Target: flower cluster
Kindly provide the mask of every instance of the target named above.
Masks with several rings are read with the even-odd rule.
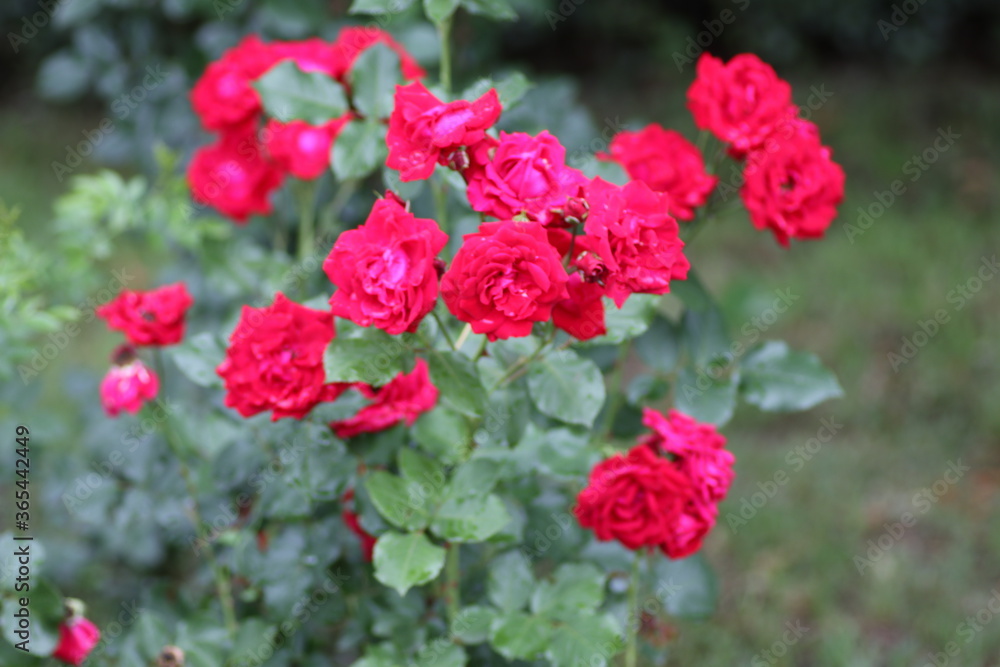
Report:
[[[100,394],[103,407],[109,416],[115,417],[123,410],[130,413],[137,413],[146,402],[156,397],[159,389],[159,378],[137,356],[135,347],[162,347],[180,343],[184,334],[186,312],[193,302],[183,283],[176,283],[145,292],[124,290],[114,299],[96,310],[96,314],[106,320],[109,329],[123,332],[128,342],[118,347],[112,355],[113,365],[100,385]]]
[[[717,504],[724,499],[733,478],[733,455],[724,448],[726,439],[709,424],[701,424],[674,409],[667,417],[647,407],[643,423],[652,430],[631,450],[602,461],[592,470],[588,484],[579,494],[574,512],[582,526],[593,530],[599,541],[617,540],[629,549],[660,548],[669,558],[683,558],[698,551],[704,537],[714,526],[718,513]]]
[[[399,55],[403,77],[407,79],[418,79],[425,74],[412,57],[386,32],[373,28],[352,27],[343,29],[333,43],[314,38],[302,41],[265,43],[255,36],[250,35],[209,66],[191,91],[191,103],[205,129],[219,134],[216,142],[195,152],[189,167],[188,178],[195,198],[239,222],[244,222],[253,214],[271,213],[270,194],[281,186],[287,174],[305,180],[315,179],[328,168],[331,147],[340,131],[357,116],[350,111],[319,126],[296,120],[285,123],[273,118],[262,125],[264,111],[259,94],[252,84],[279,63],[292,60],[302,71],[320,73],[346,85],[348,72],[359,55],[375,44],[386,44]]]

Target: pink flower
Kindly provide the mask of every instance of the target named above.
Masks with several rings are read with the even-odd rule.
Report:
[[[120,346],[112,356],[115,364],[110,368],[101,383],[99,390],[102,406],[109,417],[115,417],[123,410],[133,414],[138,412],[146,402],[155,398],[159,389],[159,381],[155,373],[149,369],[135,356],[134,351],[130,346]]]
[[[362,326],[375,326],[391,334],[415,331],[424,316],[434,308],[438,292],[438,276],[435,264],[435,257],[447,243],[448,237],[433,220],[413,217],[395,198],[385,198],[377,200],[366,222],[359,228],[342,232],[322,268],[337,288],[330,301],[334,316],[347,318]]]
[[[486,334],[490,341],[530,335],[534,323],[550,320],[554,305],[568,297],[566,285],[568,279],[558,251],[549,243],[545,228],[534,222],[501,221],[482,223],[478,232],[464,236],[464,241],[442,278],[441,293],[449,311],[461,321],[470,323],[475,333]]]
[[[402,73],[406,80],[413,80],[423,78],[425,72],[411,55],[388,33],[377,28],[364,26],[342,28],[333,46],[337,66],[333,75],[339,79],[345,79],[354,62],[362,53],[373,45],[381,43],[390,47],[396,54],[400,56]]]
[[[579,170],[568,167],[565,163],[565,149],[554,136],[544,130],[535,137],[522,133],[500,133],[500,142],[488,137],[469,150],[471,163],[465,173],[469,202],[473,209],[498,219],[507,220],[523,214],[529,219],[545,225],[563,225],[563,212],[570,198],[578,196],[587,179]]]
[[[210,64],[196,83],[190,94],[193,107],[205,128],[211,130],[227,130],[244,124],[249,120],[257,118],[262,110],[259,94],[250,84],[276,63],[276,57],[272,49],[255,35],[250,35],[233,48],[225,52],[219,60]]]
[[[484,131],[495,123],[501,112],[501,106],[495,89],[491,89],[474,102],[459,100],[446,104],[434,96],[419,81],[405,86],[397,86],[393,111],[390,117],[387,138],[389,150],[387,166],[400,172],[401,181],[424,179],[430,177],[436,163],[447,165],[453,151],[480,142],[486,136]]]
[[[654,191],[669,194],[670,213],[682,220],[690,220],[694,217],[693,209],[705,205],[719,178],[707,174],[702,156],[698,149],[678,132],[665,129],[657,124],[652,124],[637,132],[625,131],[616,134],[610,145],[610,155],[605,154],[598,157],[612,160],[621,165],[632,179],[643,181]]]
[[[193,302],[184,283],[180,282],[147,291],[124,290],[113,300],[97,309],[96,314],[107,321],[109,329],[123,331],[131,344],[136,345],[164,346],[176,344],[182,340],[184,333],[186,311]]]
[[[587,187],[585,193],[590,209],[584,227],[586,235],[577,239],[574,262],[585,274],[588,280],[604,284],[607,294],[620,308],[631,293],[663,294],[669,292],[671,280],[685,279],[690,265],[682,252],[684,243],[680,240],[678,223],[668,214],[669,196],[651,191],[642,181],[631,181],[622,188],[596,177]]]
[[[580,273],[574,273],[569,276],[567,286],[570,297],[557,303],[553,309],[553,319],[555,326],[582,341],[606,334],[604,307],[602,299],[604,290],[599,284],[584,281]]]
[[[330,151],[336,137],[342,129],[351,119],[351,115],[347,114],[316,127],[298,119],[285,124],[273,119],[268,122],[263,133],[265,146],[272,161],[277,168],[303,180],[312,180],[323,174],[330,165]]]
[[[643,413],[643,424],[654,431],[642,442],[658,451],[668,453],[673,456],[679,467],[692,481],[698,498],[707,504],[720,502],[724,499],[735,476],[733,469],[735,459],[732,453],[725,449],[726,439],[712,424],[701,423],[674,409],[666,416],[650,408],[646,408]]]
[[[89,620],[83,617],[70,617],[59,626],[59,641],[51,657],[65,663],[76,666],[82,665],[99,641],[101,634],[98,628]]]
[[[382,431],[404,421],[410,427],[419,415],[432,409],[437,402],[438,390],[431,382],[427,363],[422,359],[417,359],[414,369],[410,374],[401,373],[382,388],[374,388],[369,385],[361,383],[354,385],[365,397],[372,399],[373,403],[361,409],[355,416],[345,420],[336,421],[329,424],[339,438],[349,438],[361,433]]]

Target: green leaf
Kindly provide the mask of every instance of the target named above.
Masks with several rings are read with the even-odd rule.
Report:
[[[405,480],[385,471],[374,471],[365,477],[364,484],[373,504],[381,516],[397,527],[413,530],[425,528],[429,520],[429,514],[426,502],[411,496],[411,485]]]
[[[418,651],[413,663],[414,667],[465,667],[468,661],[465,651],[459,646],[443,638],[438,638]]]
[[[563,564],[556,570],[553,580],[545,580],[534,591],[531,601],[531,611],[538,615],[543,615],[554,619],[563,620],[581,612],[592,612],[603,602],[604,593],[605,575],[593,564]]]
[[[464,499],[478,497],[484,497],[491,493],[503,473],[502,466],[491,460],[485,459],[474,459],[458,467],[455,471],[446,491],[447,497],[455,499]]]
[[[462,5],[469,13],[480,15],[497,20],[508,20],[512,21],[517,19],[517,14],[507,0],[460,0]]]
[[[656,560],[651,574],[647,573],[643,589],[648,597],[656,599],[668,615],[683,618],[706,618],[714,612],[718,593],[715,575],[705,560],[699,554],[680,560],[661,558]]]
[[[446,477],[442,466],[436,461],[409,448],[404,448],[399,451],[398,460],[400,471],[407,485],[408,494],[411,502],[414,506],[424,511],[438,503],[445,485]]]
[[[427,360],[432,383],[438,388],[442,401],[459,412],[475,418],[480,416],[485,406],[486,394],[475,365],[468,357],[458,351],[442,351],[431,354]]]
[[[387,153],[385,140],[386,128],[376,120],[369,121],[353,121],[345,125],[337,137],[332,148],[331,161],[333,171],[338,180],[343,181],[363,178],[374,172],[385,160]]]
[[[497,618],[498,614],[497,610],[484,606],[471,606],[461,609],[457,616],[451,620],[450,631],[453,636],[463,643],[469,645],[481,643],[487,640],[492,622]]]
[[[232,664],[246,664],[258,659],[262,647],[268,646],[274,646],[274,640],[277,630],[276,626],[267,624],[263,619],[251,617],[243,620],[240,625],[238,634],[235,640],[231,656]]]
[[[840,397],[843,392],[834,374],[823,366],[818,358],[812,353],[791,350],[784,341],[769,341],[747,354],[742,364],[743,375],[742,392],[745,400],[763,410],[783,412],[806,410],[828,399]]]
[[[504,612],[511,612],[523,609],[530,599],[536,584],[529,562],[521,553],[515,550],[510,550],[494,558],[490,568],[487,584],[487,594],[490,601]]]
[[[677,378],[674,395],[676,409],[699,421],[722,426],[731,419],[735,409],[740,376],[738,370],[722,369],[716,372],[717,365],[711,365],[696,370],[689,367],[682,369]]]
[[[605,400],[605,389],[603,377],[599,369],[592,361],[581,358],[569,349],[538,360],[532,364],[527,376],[529,393],[537,408],[544,414],[568,423],[591,427]]]
[[[414,0],[354,0],[348,10],[348,14],[390,14],[399,13],[406,10],[413,4]]]
[[[514,72],[497,81],[487,77],[481,78],[464,90],[461,95],[461,99],[473,101],[485,94],[492,88],[496,89],[501,105],[505,111],[516,105],[534,85],[520,72]]]
[[[545,654],[546,659],[555,667],[575,667],[582,665],[597,667],[607,667],[611,658],[625,648],[621,631],[615,619],[605,614],[600,615],[580,615],[569,617],[555,629],[554,634]]]
[[[360,332],[357,337],[339,335],[331,341],[324,354],[325,377],[327,382],[361,382],[377,387],[385,385],[405,370],[406,362],[409,356],[408,350],[399,337],[393,337],[378,329],[370,328],[357,328]]]
[[[403,199],[411,201],[421,194],[426,183],[423,179],[409,182],[402,182],[398,172],[383,165],[382,176],[384,185],[387,191],[392,191]]]
[[[377,43],[362,52],[353,63],[349,76],[354,106],[367,118],[387,119],[393,110],[395,89],[397,84],[403,81],[399,55],[385,44]]]
[[[450,542],[465,542],[469,543],[482,542],[496,534],[507,525],[511,518],[502,501],[495,493],[487,496],[461,499],[457,498],[447,498],[438,509],[432,520],[431,528],[436,535]]]
[[[0,628],[3,638],[13,646],[26,640],[15,633],[21,631],[15,613],[21,613],[20,599],[23,595],[28,600],[27,611],[30,622],[30,634],[28,646],[32,655],[49,655],[57,647],[59,636],[59,625],[65,614],[63,599],[57,590],[45,581],[31,581],[30,592],[5,599],[0,607],[3,615],[0,619]]]
[[[427,452],[437,457],[445,464],[452,465],[464,460],[468,455],[472,437],[471,427],[465,417],[446,407],[439,407],[420,416],[413,426],[412,434],[417,443]]]
[[[222,386],[222,380],[214,370],[222,362],[225,356],[225,351],[215,335],[209,332],[202,332],[185,340],[168,350],[178,368],[188,379],[199,386],[210,387]]]
[[[430,21],[436,24],[440,24],[451,16],[455,11],[459,4],[459,0],[423,0],[423,5],[425,13]]]
[[[601,454],[594,449],[590,449],[588,438],[584,435],[578,435],[565,428],[561,428],[544,431],[532,424],[528,425],[523,437],[514,450],[520,469],[526,472],[536,470],[540,473],[561,479],[578,479],[586,476]]]
[[[641,335],[646,332],[657,312],[657,305],[661,299],[660,295],[632,294],[619,310],[610,299],[605,298],[605,325],[608,332],[604,335],[584,342],[588,346],[618,344]]]
[[[269,115],[284,123],[294,120],[301,120],[314,125],[321,125],[333,119],[343,116],[349,109],[343,86],[322,72],[306,72],[300,69],[294,61],[288,60],[278,64],[252,84],[260,95],[263,106]]]
[[[652,321],[646,331],[635,340],[636,349],[641,359],[651,368],[662,373],[669,373],[674,371],[680,358],[681,334],[679,327],[665,317],[658,315]]]
[[[402,596],[411,588],[431,581],[437,577],[443,567],[446,553],[444,548],[433,545],[423,533],[402,534],[390,532],[379,537],[374,549],[375,578],[383,584],[395,590]]]
[[[495,620],[491,626],[490,643],[496,651],[509,660],[534,660],[545,650],[554,631],[550,624],[541,622],[536,618],[521,612],[513,612]]]

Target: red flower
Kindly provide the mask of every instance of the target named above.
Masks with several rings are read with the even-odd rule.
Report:
[[[279,292],[271,306],[261,309],[244,306],[237,326],[231,336],[225,359],[215,370],[224,379],[226,390],[225,405],[235,409],[245,418],[268,410],[272,411],[272,422],[284,417],[303,418],[317,403],[335,400],[347,385],[326,382],[322,355],[335,334],[332,313],[307,308],[291,301]]]
[[[554,136],[544,130],[535,137],[522,133],[501,133],[499,142],[490,138],[485,139],[470,150],[471,163],[465,173],[469,202],[473,209],[499,219],[510,219],[523,213],[531,220],[545,224],[561,224],[563,211],[569,198],[578,196],[587,179],[580,171],[565,165],[565,149]]]
[[[599,541],[617,540],[631,550],[659,546],[671,539],[677,528],[692,493],[690,482],[668,459],[656,455],[650,447],[637,446],[624,455],[618,454],[597,464],[591,472],[588,485],[578,496],[574,512],[583,527],[592,529]]]
[[[333,75],[340,80],[344,78],[358,56],[373,45],[380,43],[385,44],[400,56],[403,75],[406,80],[413,80],[423,78],[425,72],[411,55],[387,33],[377,28],[357,26],[345,28],[341,30],[333,46],[337,63],[337,70]]]
[[[315,126],[300,120],[283,123],[273,119],[268,122],[263,132],[264,144],[271,159],[276,167],[300,179],[311,180],[321,176],[330,165],[330,153],[334,140],[346,123],[352,119],[350,113],[319,126]]]
[[[121,346],[114,354],[115,362],[102,381],[99,390],[102,406],[108,416],[115,417],[123,410],[133,414],[137,413],[146,402],[155,398],[159,389],[159,381],[157,375],[134,356],[134,352],[129,346]]]
[[[550,320],[555,303],[567,298],[567,276],[558,252],[550,245],[544,228],[539,223],[529,222],[502,221],[483,223],[477,233],[465,235],[463,244],[456,254],[451,266],[442,278],[441,292],[447,307],[458,320],[470,323],[475,333],[486,334],[490,341],[530,335],[533,323]]]
[[[185,313],[193,302],[184,283],[176,283],[145,292],[124,290],[113,300],[97,309],[95,314],[107,320],[110,329],[124,332],[130,343],[139,346],[145,345],[162,346],[176,344],[183,339],[185,324]]]
[[[502,111],[496,89],[491,89],[474,102],[459,100],[446,104],[434,96],[419,81],[406,86],[397,86],[394,108],[389,120],[389,128],[386,140],[389,148],[387,166],[400,172],[400,180],[407,181],[429,178],[436,162],[446,166],[454,150],[477,143],[485,137],[485,130],[494,124]]]
[[[657,451],[671,454],[680,470],[690,479],[695,490],[695,496],[704,504],[718,503],[724,499],[735,476],[732,468],[735,461],[733,454],[725,449],[726,439],[713,425],[699,422],[675,409],[666,416],[650,408],[646,408],[643,413],[643,424],[654,431],[641,442]]]
[[[665,129],[657,124],[651,124],[639,132],[625,131],[616,134],[610,145],[610,154],[599,156],[616,162],[621,165],[632,179],[642,181],[655,191],[670,195],[669,205],[671,214],[683,220],[690,220],[694,217],[693,208],[705,205],[719,178],[707,174],[702,156],[698,149],[678,132]]]
[[[555,326],[582,341],[606,334],[603,299],[604,289],[598,284],[584,281],[579,273],[574,273],[569,276],[567,286],[570,297],[557,303],[552,312]]]
[[[427,363],[422,359],[417,359],[414,369],[410,374],[402,373],[381,388],[374,388],[366,384],[358,383],[353,386],[374,402],[362,408],[355,416],[348,419],[332,422],[330,426],[339,438],[348,438],[363,433],[378,432],[392,427],[401,422],[411,427],[419,415],[432,409],[437,402],[438,390],[431,382]]]
[[[669,196],[651,191],[642,181],[631,181],[622,188],[596,177],[587,187],[585,195],[590,207],[584,227],[586,235],[577,239],[577,248],[583,251],[576,254],[573,262],[585,272],[589,280],[604,283],[607,294],[620,308],[631,293],[663,294],[669,292],[671,280],[686,278],[690,264],[682,253],[683,244],[678,235],[678,223],[668,214]]]
[[[377,538],[373,536],[363,529],[360,524],[358,515],[354,510],[354,505],[353,501],[355,493],[353,489],[349,489],[341,499],[343,506],[341,516],[345,524],[359,539],[361,543],[362,554],[365,561],[371,562],[373,558],[373,551]]]
[[[447,243],[448,237],[433,220],[413,217],[395,198],[378,199],[363,226],[341,233],[322,267],[337,288],[330,301],[334,316],[347,318],[362,326],[375,326],[391,334],[415,331],[424,316],[434,307],[438,292],[438,275],[435,266],[435,257]]]
[[[235,47],[225,52],[219,60],[210,64],[191,90],[191,102],[204,127],[210,130],[225,130],[243,124],[247,121],[258,116],[262,109],[259,96],[250,84],[276,63],[276,55],[271,47],[252,34],[247,37]]]
[[[275,65],[286,60],[292,60],[299,69],[305,72],[317,72],[325,74],[335,79],[342,75],[342,63],[335,45],[318,38],[311,38],[306,40],[285,42],[279,41],[268,44]]]
[[[721,141],[731,144],[737,157],[757,147],[778,127],[797,114],[797,109],[791,102],[791,85],[778,77],[772,67],[752,54],[739,54],[725,64],[719,59],[705,53],[700,58],[696,67],[697,77],[688,91],[688,106],[698,127],[709,130]]]
[[[262,147],[250,125],[227,133],[216,143],[199,149],[195,154],[188,168],[188,178],[195,200],[212,206],[241,224],[253,213],[266,214],[272,211],[269,194],[281,185],[284,174],[265,158]]]
[[[82,665],[99,641],[101,634],[98,628],[89,620],[83,617],[70,617],[59,626],[59,642],[53,653],[52,657],[65,663],[76,666]]]
[[[841,167],[831,159],[831,149],[821,145],[814,125],[805,121],[796,121],[787,124],[777,133],[767,140],[764,147],[748,155],[744,170],[745,181],[739,193],[754,225],[758,229],[770,229],[780,244],[787,247],[791,238],[806,239],[822,237],[837,213],[837,206],[843,201],[845,176]]]

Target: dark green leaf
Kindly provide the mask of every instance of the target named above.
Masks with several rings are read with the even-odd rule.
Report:
[[[710,363],[706,368],[694,369],[685,367],[678,375],[675,388],[674,399],[676,409],[701,422],[706,422],[721,426],[727,423],[731,418],[735,409],[739,376],[738,371],[728,370]]]
[[[343,87],[335,80],[322,72],[306,72],[300,69],[295,62],[288,60],[278,64],[252,84],[260,94],[263,106],[269,115],[284,123],[294,120],[301,120],[314,125],[321,125],[344,114],[349,109]]]
[[[465,417],[446,407],[439,407],[422,415],[413,426],[413,437],[424,450],[440,459],[443,463],[451,465],[465,459],[468,455],[472,437],[471,427]]]
[[[592,564],[563,564],[556,570],[553,580],[544,580],[535,590],[531,599],[531,611],[536,614],[560,620],[572,617],[581,612],[592,612],[603,602],[605,575]]]
[[[474,363],[462,353],[453,351],[444,351],[431,354],[427,360],[432,381],[439,391],[443,402],[464,414],[477,418],[482,412],[485,404],[486,394]]]
[[[385,160],[387,153],[385,141],[386,127],[377,121],[373,120],[367,122],[353,121],[345,125],[337,137],[332,148],[331,161],[334,174],[340,181],[344,181],[363,178],[374,172]]]
[[[412,587],[424,584],[436,578],[443,567],[446,553],[443,548],[433,545],[423,533],[401,534],[390,531],[379,538],[374,549],[374,558],[375,576],[378,581],[395,590],[402,596]]]
[[[385,44],[377,43],[362,52],[353,63],[349,76],[351,84],[352,98],[355,106],[365,117],[372,118],[385,119],[389,117],[394,105],[395,86],[403,81],[399,55]]]
[[[818,358],[812,353],[791,350],[786,343],[779,341],[769,341],[747,354],[742,364],[743,374],[742,393],[747,401],[763,410],[784,412],[806,410],[828,399],[842,396],[843,392],[834,374],[823,366]]]
[[[657,315],[653,320],[645,333],[638,337],[635,341],[636,350],[643,361],[653,369],[662,373],[670,373],[675,369],[680,357],[681,333],[678,327],[664,316]]]
[[[503,611],[510,612],[521,610],[528,602],[536,585],[534,577],[528,560],[519,552],[515,550],[511,550],[504,553],[494,559],[490,567],[487,585],[487,594],[491,602]]]
[[[530,396],[538,409],[544,414],[568,423],[591,427],[605,400],[605,389],[603,377],[597,366],[591,361],[581,358],[570,350],[564,350],[533,363],[527,377]]]
[[[379,514],[392,524],[398,527],[408,529],[420,529],[426,527],[429,517],[427,503],[411,496],[411,487],[405,480],[385,471],[375,471],[366,476],[364,486]]]

